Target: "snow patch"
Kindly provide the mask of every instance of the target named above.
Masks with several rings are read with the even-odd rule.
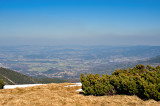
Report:
[[[79,90],[75,90],[79,92],[83,90],[81,89],[77,89]]]
[[[78,86],[82,86],[82,84],[80,83],[73,83],[77,85],[68,85],[63,87],[69,87]],[[81,89],[77,89],[79,90],[75,90],[79,92],[83,90]]]
[[[68,85],[63,87],[69,87],[78,86],[82,86],[82,84],[80,83],[72,83],[77,85]]]
[[[43,84],[24,84],[22,85],[6,85],[5,84],[4,89],[13,89],[19,87],[20,88],[27,87],[41,85],[45,85]],[[63,87],[69,87],[78,86],[82,86],[82,84],[80,83],[72,83],[76,85],[68,85]],[[79,90],[75,90],[79,92],[83,90],[81,89],[77,89]]]
[[[44,84],[25,84],[21,85],[6,85],[5,84],[4,89],[13,89],[19,87],[20,88],[32,86],[42,85]]]

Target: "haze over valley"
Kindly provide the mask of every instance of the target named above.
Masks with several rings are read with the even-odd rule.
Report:
[[[115,69],[120,68],[128,68],[140,63],[146,63],[142,61],[144,61],[157,56],[160,52],[160,46],[41,46],[29,45],[26,45],[22,46],[0,46],[0,66],[3,67],[11,69],[25,74],[30,76],[37,77],[63,78],[64,79],[79,78],[80,74],[82,73],[86,73],[111,74]]]

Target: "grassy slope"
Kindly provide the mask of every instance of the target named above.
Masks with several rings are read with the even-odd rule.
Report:
[[[64,105],[69,106],[159,106],[160,104],[160,102],[159,102],[152,100],[144,101],[135,96],[116,95],[112,96],[97,96],[99,97],[91,96],[85,96],[76,91],[76,90],[82,88],[80,87],[64,87],[64,86],[69,84],[65,83],[62,83],[64,84],[50,84],[37,86],[24,88],[8,89],[0,90],[0,105],[2,106],[6,105],[11,106],[9,105],[16,106],[53,106],[60,106]]]

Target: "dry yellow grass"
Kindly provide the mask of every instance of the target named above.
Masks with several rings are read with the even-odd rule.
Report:
[[[64,84],[52,84],[42,85],[31,87],[22,88],[8,89],[0,90],[0,106],[65,106],[63,105],[68,106],[160,106],[160,102],[159,102],[152,100],[144,101],[135,96],[116,95],[112,96],[97,96],[99,97],[91,96],[85,96],[82,94],[78,94],[80,93],[75,90],[82,88],[80,87],[63,87],[66,85],[71,85],[66,83]]]

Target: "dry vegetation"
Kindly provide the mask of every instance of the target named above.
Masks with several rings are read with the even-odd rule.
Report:
[[[9,106],[63,106],[61,105],[70,106],[114,106],[144,106],[160,106],[160,102],[159,102],[152,100],[144,101],[135,96],[118,95],[112,96],[97,96],[99,97],[93,96],[85,96],[77,91],[76,90],[82,88],[77,86],[73,87],[63,87],[66,85],[71,85],[66,83],[65,83],[63,84],[52,84],[42,85],[31,87],[22,88],[10,89],[6,89],[0,90],[0,106],[4,106],[2,105]]]

